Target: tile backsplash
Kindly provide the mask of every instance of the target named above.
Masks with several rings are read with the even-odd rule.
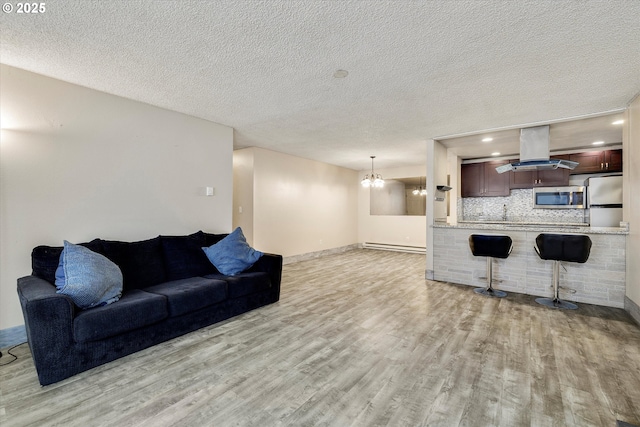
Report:
[[[503,220],[503,214],[506,206],[506,220],[518,222],[542,222],[565,223],[585,223],[585,211],[581,209],[533,209],[533,189],[517,189],[511,191],[510,196],[500,197],[482,197],[460,198],[458,206],[463,208],[458,210],[458,220]]]

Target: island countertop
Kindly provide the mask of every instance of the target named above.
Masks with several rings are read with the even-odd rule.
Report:
[[[486,230],[503,231],[529,231],[555,233],[573,233],[594,234],[629,235],[628,228],[618,227],[591,227],[585,224],[579,223],[554,223],[532,222],[524,222],[520,221],[516,222],[491,220],[484,221],[480,220],[476,221],[459,221],[456,223],[449,223],[442,221],[436,221],[431,227],[436,228],[476,229]]]
[[[455,224],[440,222],[433,225],[433,280],[475,286],[485,286],[487,281],[480,278],[486,275],[486,258],[473,256],[469,246],[469,235],[474,234],[502,234],[510,236],[513,242],[513,250],[507,259],[494,259],[493,264],[499,289],[508,292],[514,292],[546,297],[551,297],[550,286],[552,282],[552,263],[539,257],[534,249],[535,238],[541,233],[576,233],[588,235],[592,241],[592,245],[588,261],[584,263],[562,263],[565,268],[560,270],[561,282],[561,298],[572,301],[620,308],[624,307],[626,283],[626,240],[629,233],[626,227],[601,228],[587,227],[582,225],[526,223],[494,223],[462,222]],[[568,289],[575,290],[575,293],[563,292]]]

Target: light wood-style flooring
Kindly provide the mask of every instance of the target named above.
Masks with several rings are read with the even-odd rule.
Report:
[[[425,258],[421,255],[368,250],[358,250],[284,266],[281,301],[173,340],[46,387],[39,386],[27,344],[14,350],[20,359],[0,369],[0,426],[19,426],[403,426],[615,426],[617,419],[640,425],[640,329],[623,310],[581,304],[578,311],[559,311],[540,306],[528,295],[511,294],[505,299],[492,299],[475,294],[470,287],[424,280]],[[5,352],[0,364],[9,360]]]

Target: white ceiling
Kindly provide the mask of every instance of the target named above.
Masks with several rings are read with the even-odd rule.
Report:
[[[425,161],[425,139],[535,123],[623,109],[640,88],[640,0],[543,1],[439,0],[425,1],[302,1],[280,0],[258,1],[121,1],[57,0],[46,3],[46,12],[36,15],[0,13],[0,61],[9,65],[234,127],[236,147],[257,146],[359,170],[368,170],[371,155],[376,155],[376,168],[421,164]],[[332,76],[338,68],[350,73],[341,80]]]

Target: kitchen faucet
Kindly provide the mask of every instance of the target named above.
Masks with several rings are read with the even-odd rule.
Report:
[[[503,206],[503,211],[502,220],[505,221],[507,220],[507,208],[505,203]]]

